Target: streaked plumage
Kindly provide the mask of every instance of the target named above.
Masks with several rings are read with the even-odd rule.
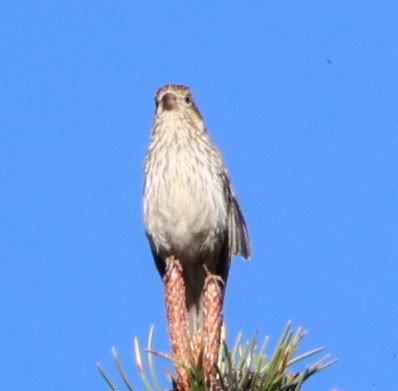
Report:
[[[149,148],[144,167],[145,174],[144,193],[144,220],[145,228],[159,273],[164,274],[166,257],[173,255],[179,260],[182,267],[186,289],[186,301],[192,329],[201,325],[201,298],[206,273],[203,266],[206,265],[210,273],[219,275],[226,284],[232,255],[240,254],[245,258],[250,257],[250,248],[248,234],[244,219],[230,184],[230,180],[221,155],[210,139],[202,117],[193,101],[189,88],[179,85],[167,85],[158,90],[155,97],[156,109]]]

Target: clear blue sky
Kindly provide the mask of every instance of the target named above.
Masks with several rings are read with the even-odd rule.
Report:
[[[159,86],[172,82],[190,85],[213,139],[223,152],[250,229],[254,254],[252,261],[234,260],[227,293],[226,316],[231,340],[240,329],[249,338],[257,330],[262,335],[270,335],[274,344],[288,319],[309,331],[301,350],[324,346],[340,363],[311,379],[304,390],[310,391],[396,390],[398,367],[398,112],[398,3],[394,1],[272,1],[231,2],[39,1],[3,1],[0,5],[0,310],[1,390],[107,390],[94,365],[98,360],[115,376],[109,348],[116,345],[131,375],[135,373],[130,350],[134,335],[145,341],[151,323],[157,325],[157,349],[168,351],[161,285],[144,235],[141,215],[142,169],[154,110],[153,96]]]

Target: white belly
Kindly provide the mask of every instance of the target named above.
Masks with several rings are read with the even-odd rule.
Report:
[[[157,249],[161,252],[172,254],[179,258],[183,262],[197,262],[198,254],[206,254],[220,247],[220,238],[223,238],[226,227],[226,204],[221,181],[217,175],[213,175],[204,165],[199,165],[191,159],[189,151],[173,162],[168,164],[167,168],[156,173],[152,172],[148,174],[144,198],[144,210],[147,233],[151,236]],[[194,162],[196,166],[196,170],[192,170]],[[158,178],[168,178],[163,180]]]

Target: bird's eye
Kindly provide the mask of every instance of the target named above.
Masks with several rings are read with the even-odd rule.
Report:
[[[188,96],[186,96],[185,99],[185,101],[187,104],[191,103],[191,98]]]
[[[156,109],[157,107],[158,109],[159,103],[156,97],[154,99]]]

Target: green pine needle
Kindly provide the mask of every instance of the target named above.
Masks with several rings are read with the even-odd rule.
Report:
[[[300,355],[296,355],[300,343],[306,333],[302,328],[292,331],[291,322],[288,322],[271,356],[264,354],[268,344],[269,338],[265,338],[263,343],[259,347],[257,334],[249,341],[242,343],[243,336],[240,332],[230,352],[225,342],[221,344],[217,368],[220,391],[300,391],[304,382],[308,380],[313,375],[334,364],[337,360],[329,360],[329,355],[325,356],[299,373],[291,373],[292,366],[322,352],[323,348],[315,349]],[[154,339],[154,327],[152,326],[149,333],[147,349],[147,363],[149,371],[149,378],[145,372],[143,355],[138,340],[134,338],[134,349],[137,369],[146,391],[162,391],[155,366],[155,357],[166,359],[175,365],[184,366],[187,370],[191,387],[189,391],[209,391],[206,386],[201,358],[198,364],[176,362],[172,356],[154,351],[153,345]],[[134,391],[117,354],[116,350],[112,349],[113,358],[121,378],[128,391]],[[99,364],[96,365],[98,369],[111,391],[119,391],[114,383]],[[175,390],[175,381],[171,379],[171,388]]]

